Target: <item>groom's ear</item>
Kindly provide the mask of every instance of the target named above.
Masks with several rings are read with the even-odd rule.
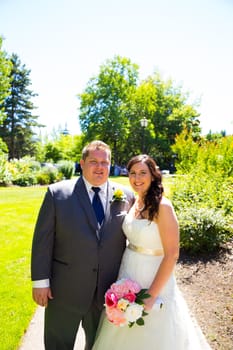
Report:
[[[84,160],[82,159],[81,158],[80,163],[81,168],[82,168],[84,164]]]

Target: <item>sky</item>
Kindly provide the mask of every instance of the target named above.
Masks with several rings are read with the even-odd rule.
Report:
[[[175,84],[183,86],[183,92],[190,92],[190,102],[200,99],[200,106],[197,110],[200,114],[202,133],[226,131],[228,135],[233,133],[233,14],[233,0],[84,0],[0,0],[0,35],[4,37],[3,48],[8,54],[16,53],[22,62],[30,72],[31,85],[30,89],[38,95],[33,101],[37,108],[33,113],[39,116],[38,122],[46,125],[45,131],[49,134],[54,129],[67,127],[71,134],[80,134],[78,115],[79,100],[76,95],[83,92],[91,78],[99,74],[100,66],[116,55],[126,57],[139,66],[139,77],[141,81],[156,71],[160,72],[164,80],[171,78]]]

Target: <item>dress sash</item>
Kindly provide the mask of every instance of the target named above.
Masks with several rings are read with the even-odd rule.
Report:
[[[160,256],[164,255],[164,253],[163,249],[155,249],[155,250],[134,245],[135,244],[129,243],[127,247],[128,248],[131,250],[136,251],[134,252],[145,254],[147,255]]]

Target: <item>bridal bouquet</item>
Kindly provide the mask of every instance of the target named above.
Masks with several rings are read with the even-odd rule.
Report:
[[[112,284],[105,294],[105,300],[106,314],[109,321],[118,326],[123,326],[127,325],[131,328],[135,323],[140,326],[144,325],[144,321],[143,317],[147,315],[144,309],[143,299],[150,297],[150,295],[146,293],[147,289],[141,289],[140,285],[136,282],[129,279],[121,279],[116,282]]]

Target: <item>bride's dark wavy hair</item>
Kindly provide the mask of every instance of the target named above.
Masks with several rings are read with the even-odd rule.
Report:
[[[148,167],[152,177],[152,181],[150,186],[146,194],[145,193],[144,202],[145,206],[144,207],[143,212],[148,211],[148,219],[153,222],[153,219],[158,217],[159,206],[164,190],[162,183],[162,176],[158,166],[157,165],[154,159],[149,156],[145,154],[135,156],[128,162],[127,167],[128,173],[129,171],[130,173],[131,167],[137,163],[145,163]]]

